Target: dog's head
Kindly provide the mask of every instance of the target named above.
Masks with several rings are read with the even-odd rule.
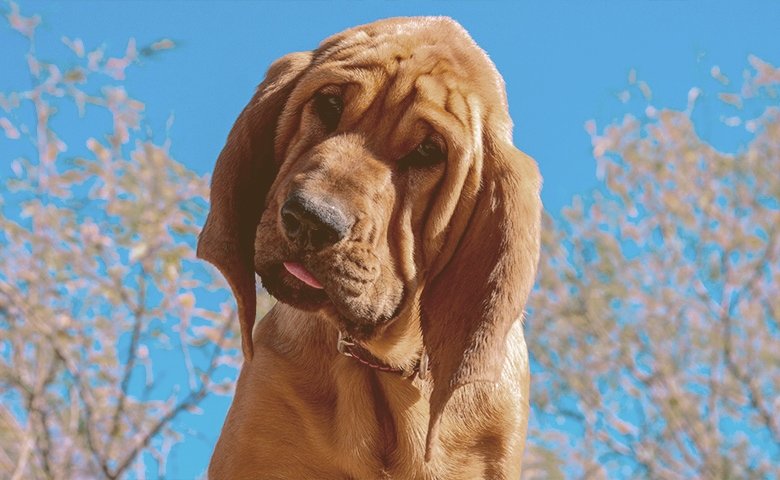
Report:
[[[256,93],[234,125],[213,173],[210,214],[199,240],[198,255],[219,267],[230,283],[238,302],[245,358],[252,359],[251,331],[255,321],[255,273],[259,274],[266,289],[279,300],[299,309],[321,311],[342,331],[361,341],[377,337],[401,313],[419,318],[424,344],[430,356],[434,388],[431,400],[431,425],[434,430],[443,406],[457,387],[473,381],[495,381],[501,372],[508,329],[518,319],[532,285],[539,251],[540,178],[534,161],[513,147],[504,83],[489,58],[457,23],[444,17],[387,19],[348,30],[325,40],[316,51],[286,55],[272,65]]]

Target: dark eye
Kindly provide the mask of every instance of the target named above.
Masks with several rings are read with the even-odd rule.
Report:
[[[444,161],[446,157],[446,155],[439,143],[430,137],[427,137],[424,141],[417,146],[414,150],[401,159],[400,163],[403,168],[423,168],[435,165]]]
[[[343,109],[343,103],[342,98],[338,95],[320,92],[314,97],[314,110],[328,133],[333,132],[338,125]]]

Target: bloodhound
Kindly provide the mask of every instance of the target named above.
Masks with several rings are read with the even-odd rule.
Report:
[[[529,368],[521,321],[522,309],[533,283],[539,253],[540,177],[535,161],[512,146],[512,127],[503,80],[490,60],[457,22],[443,17],[386,19],[347,30],[325,40],[315,51],[288,54],[272,64],[260,86],[233,126],[213,172],[210,212],[198,244],[198,255],[216,265],[228,280],[238,303],[244,361],[233,402],[208,468],[211,479],[516,479],[519,475],[529,408]],[[255,273],[278,302],[256,326]]]

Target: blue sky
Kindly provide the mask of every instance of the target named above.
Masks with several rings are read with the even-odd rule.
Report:
[[[345,28],[388,16],[446,14],[458,20],[490,55],[506,81],[517,146],[537,159],[545,179],[542,197],[548,210],[555,213],[575,195],[596,187],[595,164],[590,154],[590,140],[582,125],[593,118],[601,128],[627,111],[617,98],[632,68],[652,87],[654,106],[685,108],[689,88],[700,85],[705,93],[697,108],[705,109],[717,90],[709,70],[714,65],[738,83],[750,52],[774,64],[779,64],[780,4],[767,1],[729,2],[638,1],[548,2],[271,2],[83,1],[65,2],[20,1],[23,14],[40,13],[44,22],[37,32],[40,55],[44,58],[63,58],[62,36],[83,38],[88,50],[105,43],[110,53],[123,53],[128,37],[135,37],[140,46],[166,36],[178,42],[177,49],[145,61],[145,67],[131,72],[126,86],[131,95],[147,103],[147,120],[161,132],[170,113],[176,117],[170,133],[174,158],[200,173],[210,172],[230,127],[272,61],[290,51],[313,49],[324,38]],[[204,416],[194,421],[201,434],[175,448],[169,472],[186,479],[202,472],[228,405],[227,399],[206,403]],[[0,31],[0,92],[26,85],[28,81],[24,62],[6,62],[5,58],[19,58],[24,42],[6,28]],[[740,136],[716,121],[698,123],[699,133],[724,150],[735,149]],[[8,174],[8,166],[0,164],[0,178]]]

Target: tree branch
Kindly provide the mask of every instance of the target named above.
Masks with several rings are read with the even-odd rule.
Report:
[[[133,312],[133,327],[124,370],[120,386],[120,395],[117,401],[117,405],[112,417],[110,432],[106,446],[105,456],[110,458],[111,454],[111,449],[119,431],[119,420],[124,411],[125,405],[128,395],[129,385],[136,362],[138,345],[142,329],[144,316],[146,312],[146,273],[142,265],[139,277],[138,299]]]
[[[162,416],[154,425],[130,451],[114,470],[109,473],[108,477],[114,479],[119,477],[129,467],[140,452],[147,447],[151,440],[167,425],[177,416],[183,411],[194,408],[208,395],[211,385],[211,376],[217,367],[217,361],[223,350],[223,345],[230,327],[230,322],[226,320],[220,332],[220,337],[211,356],[208,367],[201,377],[202,381],[200,388],[192,392],[179,403]]]

